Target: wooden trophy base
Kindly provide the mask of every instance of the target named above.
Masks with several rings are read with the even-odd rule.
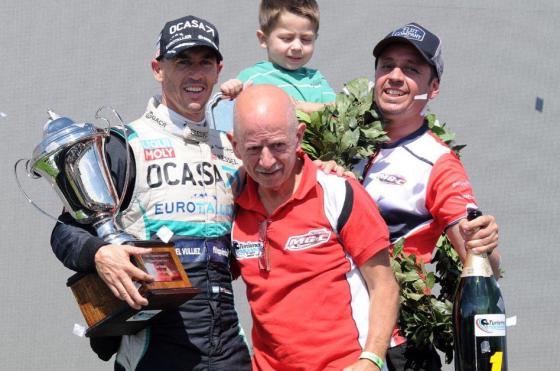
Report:
[[[134,241],[133,245],[141,247],[149,247],[153,250],[150,254],[134,257],[134,263],[155,278],[153,282],[140,285],[139,290],[142,295],[148,299],[149,305],[138,310],[133,309],[115,296],[96,273],[76,273],[68,279],[67,284],[71,289],[79,305],[88,326],[85,335],[89,337],[106,336],[115,336],[133,334],[144,328],[163,310],[175,308],[200,292],[199,288],[193,288],[175,252],[173,245],[150,241]]]

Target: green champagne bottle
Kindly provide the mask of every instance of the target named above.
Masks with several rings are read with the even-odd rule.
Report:
[[[459,283],[453,308],[453,315],[455,354],[455,371],[507,371],[506,328],[505,306],[501,291],[494,277],[487,254],[477,254],[467,251],[467,255]],[[478,210],[469,208],[467,219],[471,220],[483,214]]]

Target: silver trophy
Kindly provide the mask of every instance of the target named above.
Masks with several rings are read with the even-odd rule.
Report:
[[[152,253],[134,257],[133,262],[139,267],[154,276],[154,282],[138,285],[140,293],[149,299],[149,305],[140,311],[133,309],[116,298],[97,274],[78,273],[69,278],[67,284],[72,290],[89,327],[85,336],[99,336],[118,335],[135,333],[147,325],[151,319],[164,309],[174,308],[198,293],[199,289],[193,288],[171,244],[152,241],[138,241],[132,236],[118,229],[115,223],[115,216],[119,209],[125,194],[128,181],[128,170],[121,200],[119,199],[108,168],[104,150],[105,142],[110,134],[110,121],[99,114],[105,107],[96,112],[96,117],[106,122],[106,128],[100,128],[90,123],[77,123],[66,117],[60,116],[49,110],[49,119],[44,127],[42,140],[36,147],[30,160],[20,159],[15,164],[16,181],[30,203],[43,213],[55,219],[36,205],[23,189],[17,174],[18,167],[25,162],[25,170],[28,176],[33,179],[42,178],[46,179],[59,196],[68,212],[80,223],[93,225],[99,237],[112,244],[131,244],[138,246],[152,248]],[[158,277],[158,267],[173,274]],[[112,111],[124,129],[124,124],[116,111]]]
[[[122,201],[118,196],[109,172],[104,153],[104,144],[109,135],[109,125],[105,128],[99,128],[90,123],[77,123],[66,117],[62,117],[49,110],[49,119],[43,129],[43,140],[36,146],[31,159],[26,164],[27,175],[35,179],[41,177],[48,181],[60,197],[66,209],[76,221],[85,224],[92,224],[99,237],[111,243],[122,243],[135,240],[132,236],[118,230],[115,226],[114,218]]]

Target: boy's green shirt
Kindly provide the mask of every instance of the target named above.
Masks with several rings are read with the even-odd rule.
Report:
[[[296,100],[301,101],[317,103],[329,103],[335,101],[336,95],[324,77],[318,70],[302,67],[296,70],[286,70],[279,66],[268,61],[261,61],[252,66],[241,71],[237,77],[240,80],[245,83],[249,81],[256,85],[261,84],[270,84],[281,88],[288,94]]]

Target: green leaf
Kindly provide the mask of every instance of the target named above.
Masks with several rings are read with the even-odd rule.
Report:
[[[385,133],[384,131],[380,130],[376,127],[372,126],[373,127],[365,128],[361,128],[360,130],[364,137],[370,139],[374,139],[384,135]]]
[[[356,129],[358,122],[356,118],[357,117],[349,116],[346,121],[349,128],[353,130]]]
[[[347,130],[343,135],[341,139],[340,144],[341,150],[346,150],[352,146],[356,146],[357,143],[359,138],[359,130]]]
[[[311,118],[309,114],[303,111],[299,110],[297,110],[296,112],[296,116],[298,120],[298,121],[302,122],[309,123],[311,122]]]
[[[405,276],[404,279],[405,282],[414,282],[420,279],[420,278],[417,272],[413,270],[405,272],[403,272]]]
[[[348,92],[354,97],[360,99],[358,98],[363,98],[368,93],[368,89],[369,81],[367,78],[358,78],[353,80],[352,80],[345,84],[345,87]]]
[[[413,300],[418,301],[421,299],[422,299],[423,295],[421,294],[410,293],[406,295],[408,296],[407,297]]]
[[[455,138],[455,134],[448,132],[439,136],[441,140],[447,143],[453,141]]]
[[[426,280],[425,282],[427,287],[431,289],[434,287],[436,280],[435,276],[433,272],[429,272],[427,275]]]
[[[338,94],[336,98],[335,104],[336,108],[339,114],[343,114],[347,111],[351,104],[351,98],[349,97],[345,94]]]
[[[394,244],[393,249],[393,254],[394,256],[398,256],[401,255],[404,245],[404,239],[400,239]]]

